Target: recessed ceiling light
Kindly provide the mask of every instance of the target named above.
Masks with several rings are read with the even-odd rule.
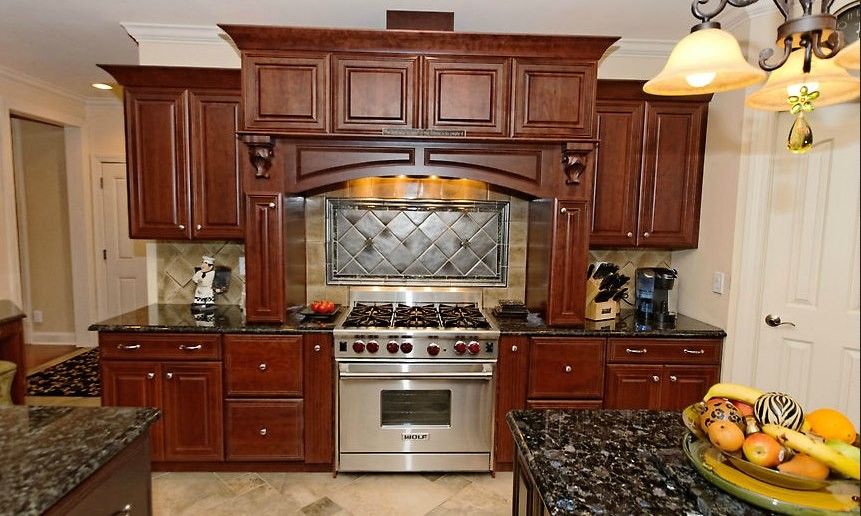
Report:
[[[103,83],[94,83],[93,82],[92,87],[102,90],[110,90],[114,88],[111,85]]]

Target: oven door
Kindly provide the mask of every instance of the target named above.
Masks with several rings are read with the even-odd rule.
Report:
[[[393,362],[381,363],[339,362],[339,453],[489,453],[492,445],[492,429],[494,382],[494,362],[453,363],[449,362],[417,363]]]

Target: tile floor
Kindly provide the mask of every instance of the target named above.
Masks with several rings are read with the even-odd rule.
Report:
[[[380,516],[461,515],[509,515],[511,511],[512,473],[500,473],[494,478],[487,474],[339,474],[335,479],[328,473],[153,473],[153,512],[154,516],[193,515],[333,515]]]

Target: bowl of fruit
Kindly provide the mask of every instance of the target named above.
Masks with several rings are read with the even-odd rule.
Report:
[[[766,392],[740,385],[721,383],[713,386],[701,401],[682,410],[682,421],[689,431],[683,441],[683,448],[690,461],[701,474],[718,487],[763,508],[788,514],[859,513],[861,465],[861,451],[855,426],[845,415],[834,409],[822,408],[806,413],[797,401],[784,393]]]
[[[336,313],[341,306],[329,300],[316,300],[312,302],[300,312],[303,316],[313,318],[326,318]]]

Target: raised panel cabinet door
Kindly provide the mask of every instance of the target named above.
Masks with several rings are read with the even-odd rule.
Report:
[[[587,267],[589,228],[586,202],[556,200],[554,204],[551,262],[551,268],[548,287],[548,303],[545,316],[549,325],[575,325],[584,323],[585,313],[585,283],[583,279]]]
[[[430,129],[451,130],[464,130],[467,136],[506,136],[509,132],[510,72],[510,59],[504,58],[426,57],[424,63],[424,84],[426,99],[424,106],[426,128]]]
[[[102,360],[101,365],[102,393],[102,406],[138,407],[151,407],[163,409],[161,387],[161,372],[160,365],[155,362],[109,361]],[[164,414],[150,428],[150,454],[153,461],[163,461],[164,425]]]
[[[606,392],[604,400],[604,407],[608,409],[661,409],[661,394],[663,369],[661,365],[639,365],[613,364],[606,367]]]
[[[300,398],[288,400],[230,400],[225,402],[226,412],[226,453],[228,461],[238,461],[301,460],[303,455],[303,402]]]
[[[514,449],[513,439],[505,417],[509,411],[526,408],[527,386],[529,369],[529,338],[525,336],[513,336],[505,335],[500,338],[496,374],[496,423],[495,458],[498,471],[500,464],[505,464],[506,470],[513,461]]]
[[[265,322],[278,323],[283,322],[285,316],[284,305],[284,268],[282,252],[284,243],[282,220],[282,194],[246,195],[246,317],[249,322]]]
[[[528,399],[564,399],[587,398],[599,399],[603,396],[604,386],[605,339],[551,338],[531,338],[530,343],[530,357],[528,391]]]
[[[226,391],[227,396],[273,397],[303,397],[303,357],[302,336],[295,335],[287,336],[261,335],[225,335],[224,356]]]
[[[304,374],[304,417],[305,425],[304,452],[305,462],[313,464],[328,464],[333,462],[334,454],[334,343],[331,333],[307,333],[303,336]]]
[[[335,109],[335,132],[380,134],[382,129],[387,127],[400,128],[417,128],[418,100],[418,56],[368,56],[361,58],[345,56],[333,56],[334,75],[332,96]]]
[[[298,54],[290,56],[280,52],[276,54],[242,52],[242,77],[244,128],[250,130],[264,129],[279,133],[325,133],[328,129],[329,95],[329,62],[326,54]]]
[[[223,421],[222,362],[195,363],[189,362],[163,363],[162,375],[164,414],[164,460],[169,461],[219,461],[224,459]]]
[[[646,102],[645,136],[643,166],[640,184],[640,208],[637,241],[640,247],[693,248],[697,246],[698,238],[707,109],[707,103],[661,102]]]
[[[125,92],[126,135],[129,205],[129,229],[131,238],[190,239],[191,218],[187,147],[188,136],[187,119],[187,95],[183,88],[127,88]]]
[[[574,138],[592,138],[594,131],[594,121],[593,112],[595,100],[596,67],[594,64],[536,61],[528,59],[515,59],[513,71],[515,84],[514,93],[514,113],[513,136],[518,137],[528,137],[561,139]]]
[[[663,387],[661,399],[661,409],[677,411],[701,400],[704,395],[713,384],[718,382],[720,374],[720,366],[665,366],[663,377]]]
[[[597,132],[600,143],[595,153],[596,163],[593,187],[590,247],[613,246],[632,246],[636,244],[638,208],[638,190],[642,158],[644,105],[641,101],[597,101]]]
[[[238,91],[191,91],[189,93],[192,212],[193,216],[192,235],[195,239],[217,238],[222,239],[241,239],[244,234],[240,160],[248,158],[236,136],[240,121],[240,95]]]

